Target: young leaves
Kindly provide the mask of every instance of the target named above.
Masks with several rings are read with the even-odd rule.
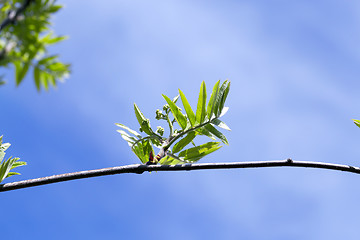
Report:
[[[219,86],[220,80],[215,83],[217,84],[215,84],[210,98],[207,109],[207,113],[208,119],[211,119],[213,114],[215,114],[216,116],[217,111],[217,107],[219,103],[218,99],[219,91]]]
[[[204,80],[201,85],[200,90],[197,107],[196,114],[196,123],[199,124],[203,123],[204,119],[205,121],[206,111],[206,86]]]
[[[164,130],[161,126],[158,126],[158,131],[154,133],[150,126],[149,119],[145,118],[136,104],[134,104],[135,115],[140,125],[140,130],[148,136],[143,137],[135,131],[121,124],[116,124],[124,130],[117,130],[127,142],[142,163],[146,163],[149,159],[152,164],[157,163],[158,159],[160,164],[168,164],[170,165],[182,163],[190,163],[198,161],[203,157],[221,148],[220,143],[212,141],[196,146],[195,142],[196,136],[203,135],[215,140],[217,138],[228,146],[228,141],[223,133],[220,132],[216,127],[227,130],[231,129],[223,122],[219,118],[227,112],[228,108],[224,106],[230,87],[230,82],[226,81],[221,84],[218,80],[213,88],[208,104],[206,101],[206,86],[204,80],[201,85],[197,104],[196,115],[193,111],[184,93],[179,88],[179,95],[172,100],[165,95],[162,95],[166,102],[162,109],[164,111],[156,110],[156,119],[168,121],[169,129],[169,138],[163,138]],[[154,157],[152,144],[160,148],[158,155]],[[177,104],[178,98],[180,98],[186,115],[182,113],[180,108]],[[174,129],[174,122],[178,123],[181,129]],[[170,112],[174,118],[172,121],[169,116]],[[190,144],[195,146],[189,148]]]
[[[185,110],[188,118],[190,122],[191,126],[195,126],[195,124],[196,118],[194,113],[193,110],[192,110],[190,105],[183,92],[179,89],[179,93]]]
[[[163,97],[166,101],[170,107],[171,111],[172,112],[174,117],[179,124],[182,129],[185,129],[187,125],[187,121],[185,116],[182,114],[180,110],[172,100],[165,95],[162,95]]]
[[[13,158],[11,157],[6,160],[4,160],[5,155],[5,151],[10,147],[10,144],[8,143],[2,143],[2,136],[0,136],[0,182],[1,182],[6,178],[14,175],[18,175],[21,173],[13,172],[9,172],[13,169],[20,166],[26,165],[26,162],[19,161],[18,162],[19,158]]]
[[[150,126],[150,124],[149,119],[146,119],[136,104],[134,102],[134,108],[136,117],[140,125],[140,131],[144,131],[146,134],[151,135],[153,134],[153,132]]]

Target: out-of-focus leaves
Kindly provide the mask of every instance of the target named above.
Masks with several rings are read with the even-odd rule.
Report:
[[[58,11],[63,6],[55,4],[55,0],[38,0],[32,2],[16,20],[15,24],[8,25],[0,33],[0,49],[3,50],[0,56],[0,66],[5,67],[9,66],[9,64],[13,64],[15,68],[15,81],[17,86],[21,84],[24,79],[31,68],[33,68],[34,73],[33,75],[36,88],[39,92],[43,88],[47,90],[50,85],[54,87],[69,76],[70,72],[70,65],[60,62],[57,56],[49,55],[47,50],[48,46],[65,40],[66,36],[58,36],[50,30],[50,19],[51,15]],[[8,12],[16,9],[25,2],[21,0],[5,0],[0,7],[0,23],[8,17]]]
[[[41,83],[40,76],[40,69],[37,67],[35,67],[34,70],[33,75],[34,73],[34,79],[37,90],[40,91],[40,81]]]

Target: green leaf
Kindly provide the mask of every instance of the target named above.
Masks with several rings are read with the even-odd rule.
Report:
[[[137,138],[141,138],[141,135],[134,130],[133,130],[126,126],[120,123],[115,123],[117,126],[122,128],[126,130],[137,137]]]
[[[13,175],[19,175],[19,173],[14,172],[10,172],[10,170],[20,166],[26,165],[26,162],[21,161],[17,161],[20,159],[18,158],[13,158],[11,157],[6,160],[3,161],[5,155],[5,151],[10,147],[10,144],[8,143],[2,143],[2,136],[0,136],[0,181],[1,183],[4,179]]]
[[[221,113],[223,106],[222,102],[224,96],[224,103],[225,102],[227,94],[230,89],[226,90],[228,85],[228,81],[226,79],[219,89],[218,93],[216,97],[215,103],[215,107],[214,113],[216,117],[220,117],[219,116]],[[224,95],[224,94],[226,94],[225,98]],[[227,90],[227,93],[226,92]]]
[[[178,99],[179,99],[180,95],[178,95],[174,97],[172,101],[174,101],[172,102],[176,104],[176,103]]]
[[[202,128],[197,129],[196,132],[197,133],[200,135],[203,135],[208,137],[214,140],[216,140],[216,139],[209,131],[202,127]]]
[[[16,84],[17,86],[21,83],[24,78],[25,77],[30,65],[30,62],[25,62],[27,63],[23,64],[19,70],[18,74],[16,76]]]
[[[145,156],[144,151],[143,152],[144,147],[142,143],[140,142],[138,143],[137,144],[137,145],[132,148],[132,149],[137,156],[141,161],[142,163],[146,163],[148,160],[148,156]]]
[[[222,86],[221,88],[225,87],[226,85],[226,87],[223,93],[222,92],[221,100],[219,104],[218,111],[218,115],[222,116],[223,115],[226,113],[222,114],[224,113],[222,113],[224,108],[224,105],[230,89],[230,82],[225,81]]]
[[[56,36],[58,37],[54,37],[46,40],[44,43],[49,44],[54,44],[67,39],[69,37],[65,36]]]
[[[46,57],[41,59],[41,60],[38,61],[38,65],[42,65],[52,61],[58,58],[58,55],[53,55]]]
[[[47,72],[41,71],[40,72],[40,81],[42,85],[45,89],[47,91],[49,89],[48,84],[49,74]]]
[[[196,114],[196,122],[199,124],[203,123],[205,119],[206,113],[206,86],[204,80],[201,85],[200,90],[197,107]]]
[[[34,79],[37,90],[40,91],[40,69],[36,66],[34,69]]]
[[[179,164],[183,164],[185,162],[180,159],[176,159],[172,157],[168,156],[166,156],[160,160],[159,163],[161,165],[175,165],[181,163]]]
[[[167,102],[174,117],[182,129],[185,129],[187,126],[187,122],[186,117],[182,114],[180,110],[171,99],[166,96],[167,95],[162,94],[163,97],[166,101]]]
[[[190,122],[191,126],[195,126],[196,118],[194,113],[190,105],[183,92],[179,89],[180,96],[185,110],[188,118]]]
[[[227,140],[225,136],[226,135],[224,135],[214,127],[210,124],[207,124],[204,128],[207,130],[222,141],[224,144],[229,145]]]
[[[229,107],[223,107],[223,108],[219,117],[221,117],[225,115],[229,109]]]
[[[144,139],[144,140],[137,142],[137,144],[132,147],[133,152],[134,152],[141,161],[143,163],[145,163],[149,161],[149,158],[150,152],[153,152],[153,149],[149,139]]]
[[[124,140],[127,141],[129,146],[132,147],[132,146],[137,140],[133,137],[127,134],[125,131],[121,130],[117,130],[117,132],[119,132]]]
[[[7,178],[8,177],[16,175],[22,175],[20,173],[14,172],[10,172],[7,174]]]
[[[149,135],[153,135],[153,132],[150,126],[150,123],[148,118],[147,120],[141,112],[137,105],[134,102],[134,108],[136,117],[140,125],[142,130],[147,134]]]
[[[15,158],[15,161],[12,165],[11,170],[17,167],[23,166],[27,165],[27,163],[23,161],[17,161],[21,158]]]
[[[219,87],[220,81],[221,80],[217,81],[213,88],[213,89],[207,108],[207,113],[208,119],[211,119],[214,112],[215,115],[217,111],[216,109],[217,105],[216,102],[218,93],[219,91]]]
[[[53,5],[49,7],[48,10],[49,13],[54,13],[61,9],[63,7],[60,5]]]
[[[191,143],[194,138],[195,138],[196,134],[193,130],[192,132],[188,133],[185,137],[175,144],[172,150],[172,153],[176,153],[183,149],[186,146],[190,143]]]
[[[352,119],[356,125],[357,126],[360,128],[360,120],[358,120]]]
[[[197,161],[203,157],[217,150],[223,146],[218,145],[221,143],[217,142],[209,142],[207,143],[206,143],[196,147],[190,148],[179,153],[179,157],[181,157],[186,161],[194,162]]]
[[[217,118],[215,120],[214,118],[211,122],[215,125],[226,130],[231,131],[231,129],[223,122]]]

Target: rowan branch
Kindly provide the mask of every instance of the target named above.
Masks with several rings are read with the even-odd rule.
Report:
[[[3,192],[17,189],[26,188],[60,182],[70,181],[71,180],[87,178],[110,175],[128,173],[133,173],[142,174],[143,172],[160,171],[189,171],[194,170],[217,169],[226,169],[249,168],[280,167],[301,167],[310,168],[327,169],[354,173],[356,174],[360,174],[360,168],[351,166],[320,162],[298,161],[294,161],[290,159],[285,160],[265,161],[239,162],[208,163],[173,165],[145,165],[137,164],[113,167],[100,169],[68,173],[33,179],[3,184],[0,185],[0,192]]]

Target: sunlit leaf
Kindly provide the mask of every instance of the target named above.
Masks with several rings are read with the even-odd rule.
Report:
[[[141,127],[141,128],[146,134],[151,135],[153,134],[153,132],[150,126],[150,123],[148,119],[146,119],[136,104],[134,102],[134,108],[136,116],[137,119]]]
[[[181,95],[178,95],[174,97],[172,101],[172,102],[176,104],[176,103],[178,100],[180,96]]]
[[[183,92],[179,89],[180,96],[185,110],[188,118],[190,122],[191,126],[195,126],[195,124],[196,118],[194,113],[190,105]]]
[[[221,113],[223,106],[223,99],[225,103],[227,95],[229,89],[227,89],[228,85],[228,81],[226,79],[219,89],[214,105],[214,113],[216,117],[220,117],[219,116]],[[226,95],[226,96],[224,95],[225,93]]]
[[[203,123],[205,119],[206,113],[206,86],[204,80],[201,85],[200,90],[197,107],[196,114],[196,122],[199,124]]]
[[[219,109],[218,111],[218,115],[223,116],[226,112],[223,114],[224,106],[226,100],[230,89],[230,82],[226,82],[226,81],[224,82],[222,87],[226,85],[226,87],[221,97],[221,101],[220,101],[218,109]]]
[[[211,122],[215,125],[226,130],[231,131],[231,130],[225,123],[220,120],[216,118],[217,119],[212,120]]]
[[[207,113],[208,119],[211,119],[214,112],[216,114],[217,111],[216,110],[217,105],[216,102],[217,96],[219,92],[219,87],[220,81],[221,80],[217,81],[213,88],[213,90],[211,94],[207,108]]]
[[[132,134],[139,138],[141,138],[141,135],[134,130],[133,130],[126,126],[120,123],[115,123],[117,126],[122,128],[126,130]]]
[[[199,146],[187,149],[179,153],[179,157],[184,159],[185,160],[193,162],[197,161],[203,157],[217,150],[223,146],[218,145],[221,143],[217,142],[209,142]]]
[[[209,131],[204,128],[200,128],[195,131],[200,135],[203,135],[208,137],[214,140],[216,140],[216,139]]]
[[[166,101],[167,102],[174,117],[182,129],[185,129],[187,125],[187,121],[185,116],[182,114],[180,110],[171,99],[167,97],[167,96],[163,94],[162,96]]]
[[[206,131],[207,130],[222,141],[224,144],[228,145],[228,142],[224,134],[223,134],[219,131],[213,126],[210,124],[209,124],[205,126]]]
[[[194,139],[196,135],[194,131],[193,131],[189,133],[185,136],[185,137],[175,144],[172,150],[172,153],[176,153],[180,151],[186,146],[190,143],[191,143],[193,139]]]
[[[360,120],[357,120],[353,119],[353,120],[357,127],[358,126],[360,129]]]
[[[229,107],[223,107],[221,113],[219,117],[221,117],[225,115],[229,109]]]

